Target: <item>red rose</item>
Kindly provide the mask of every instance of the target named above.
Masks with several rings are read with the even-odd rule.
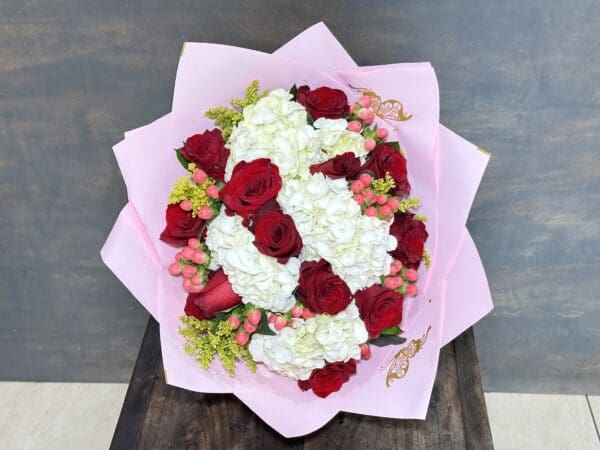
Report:
[[[347,179],[354,179],[360,170],[360,159],[356,157],[354,153],[350,152],[346,152],[346,153],[339,155],[320,164],[310,165],[310,172],[312,174],[319,172],[332,179],[346,178]]]
[[[276,257],[279,263],[285,264],[290,257],[295,257],[299,256],[302,246],[302,240],[296,228],[293,220],[289,215],[278,212],[269,212],[255,218],[253,227],[255,236],[254,244],[260,252],[266,255]]]
[[[370,152],[368,159],[361,168],[361,172],[366,171],[372,172],[376,178],[384,178],[387,172],[393,179],[396,187],[389,192],[393,195],[404,195],[408,196],[410,193],[410,186],[407,175],[407,171],[406,160],[400,151],[388,144],[384,143],[376,146],[374,150]]]
[[[184,308],[184,313],[188,316],[192,316],[199,320],[203,320],[206,319],[206,318],[201,310],[194,304],[192,294],[189,294],[186,300],[186,304]]]
[[[339,391],[344,383],[348,381],[351,375],[356,374],[356,362],[353,358],[345,362],[328,363],[323,368],[313,370],[308,380],[298,381],[299,388],[304,391],[311,389],[318,396],[324,398],[333,392]]]
[[[393,257],[399,260],[407,267],[416,269],[419,267],[424,251],[424,244],[428,237],[428,233],[426,229],[425,224],[421,221],[414,220],[414,214],[408,213],[398,213],[394,215],[394,220],[390,228],[390,234],[396,238],[398,243],[396,249],[390,252]]]
[[[369,338],[374,339],[378,338],[381,332],[387,328],[398,325],[402,319],[403,295],[393,290],[388,289],[378,284],[374,284],[368,288],[356,292],[355,296],[355,300],[361,318],[364,322],[369,334]]]
[[[220,181],[224,181],[224,172],[230,152],[225,145],[220,129],[215,128],[211,131],[207,130],[200,134],[193,135],[186,140],[184,146],[181,150],[181,154],[188,160],[196,164],[201,169],[205,171],[209,177],[213,178]]]
[[[220,197],[226,207],[238,214],[247,220],[251,214],[256,212],[268,201],[276,197],[282,185],[282,181],[277,166],[271,163],[269,159],[261,158],[248,163],[244,161],[240,162],[234,167],[231,178],[220,191]]]
[[[351,301],[351,291],[343,280],[332,272],[331,265],[323,259],[317,262],[311,261],[306,261],[302,263],[298,282],[299,284],[296,294],[300,301],[313,312],[320,313],[336,314],[344,310]]]
[[[212,275],[204,288],[198,293],[193,293],[189,294],[188,298],[200,311],[204,318],[209,319],[214,317],[215,313],[227,310],[235,306],[241,302],[241,297],[234,292],[226,274],[220,269]]]
[[[172,204],[167,206],[166,213],[166,226],[159,239],[173,246],[182,246],[186,244],[188,239],[193,237],[197,238],[199,234],[204,228],[205,221],[197,217],[192,217],[191,212],[183,210],[179,204]]]
[[[334,89],[327,87],[320,87],[314,90],[310,90],[308,86],[305,85],[298,88],[296,94],[296,101],[304,106],[311,116],[314,121],[322,117],[333,119],[343,118],[349,115],[349,106],[347,97],[345,93],[338,89]]]

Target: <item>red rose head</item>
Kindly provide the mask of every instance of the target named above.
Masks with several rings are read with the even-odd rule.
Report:
[[[300,271],[299,284],[296,294],[300,301],[313,312],[318,313],[336,314],[342,311],[347,307],[351,300],[351,291],[343,280],[332,272],[331,265],[323,259],[317,262],[311,261],[306,261],[302,263]]]
[[[225,206],[242,217],[247,220],[251,214],[257,212],[263,204],[276,197],[282,185],[282,181],[280,176],[278,167],[268,159],[264,158],[260,158],[248,163],[244,161],[239,162],[233,170],[231,178],[220,191],[220,197]]]
[[[203,231],[205,221],[197,217],[193,217],[191,212],[183,210],[179,204],[170,204],[166,210],[166,227],[160,236],[160,240],[174,246],[184,246],[189,238],[198,238],[199,233]]]
[[[349,106],[347,97],[345,93],[338,89],[334,89],[327,87],[320,87],[314,90],[310,90],[308,86],[305,85],[298,88],[296,94],[296,101],[304,106],[311,116],[314,121],[322,117],[333,119],[343,118],[349,115]]]
[[[360,159],[356,157],[354,153],[350,152],[346,152],[346,153],[339,155],[320,164],[317,164],[310,166],[310,173],[313,174],[319,172],[332,179],[346,178],[347,179],[354,179],[360,170]]]
[[[324,398],[332,393],[340,390],[343,384],[349,380],[350,376],[356,374],[356,362],[353,358],[348,361],[344,362],[327,363],[323,368],[313,370],[308,380],[298,382],[300,389],[304,391],[311,389],[319,397]]]
[[[428,237],[428,233],[426,229],[425,224],[421,221],[414,220],[414,214],[410,213],[398,213],[394,215],[394,220],[390,228],[390,234],[396,238],[398,243],[396,249],[390,252],[393,257],[399,260],[407,267],[416,269],[419,267],[424,251],[424,244]]]
[[[393,179],[396,187],[389,192],[393,195],[403,195],[408,196],[410,193],[410,184],[408,180],[406,160],[400,151],[388,144],[383,144],[376,146],[374,150],[370,152],[368,159],[359,171],[368,171],[374,174],[376,178],[384,178],[387,172]]]
[[[188,138],[181,150],[181,154],[188,160],[194,163],[210,177],[220,181],[224,181],[224,172],[230,152],[225,145],[220,129],[216,128],[211,131],[207,130],[203,133],[194,135]]]
[[[381,332],[387,328],[398,325],[402,319],[403,295],[393,290],[385,288],[378,284],[375,284],[367,288],[359,291],[355,293],[355,300],[361,318],[364,322],[371,339],[378,338]]]
[[[279,263],[285,264],[290,257],[295,257],[299,256],[303,245],[302,240],[296,228],[293,220],[289,215],[274,211],[259,215],[253,216],[253,229],[255,237],[254,244],[260,252],[266,255],[276,257]]]
[[[226,274],[220,269],[212,275],[203,290],[198,293],[191,293],[188,297],[188,302],[191,301],[198,309],[204,318],[209,319],[213,317],[218,312],[227,310],[235,306],[241,302],[241,297],[234,292]]]

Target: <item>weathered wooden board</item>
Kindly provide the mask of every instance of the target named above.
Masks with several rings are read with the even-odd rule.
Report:
[[[232,395],[200,394],[173,387],[165,384],[160,352],[158,325],[152,318],[148,326],[112,442],[111,449],[158,448],[210,449],[214,448],[233,449],[326,449],[330,448],[355,449],[489,449],[493,447],[479,371],[479,366],[472,329],[466,332],[442,350],[437,377],[426,421],[396,420],[342,413],[321,429],[303,438],[285,439],[271,429]]]
[[[169,111],[174,77],[182,41],[208,41],[271,51],[313,23],[324,20],[359,64],[430,60],[436,69],[440,85],[442,121],[455,131],[493,153],[469,222],[486,267],[497,307],[476,329],[486,390],[556,391],[600,394],[600,300],[600,151],[600,49],[598,37],[600,1],[545,0],[489,2],[471,0],[442,2],[275,0],[254,1],[62,0],[38,2],[0,1],[0,364],[0,379],[125,381],[129,378],[147,317],[135,301],[102,264],[97,253],[127,197],[111,149],[125,131],[147,123]]]

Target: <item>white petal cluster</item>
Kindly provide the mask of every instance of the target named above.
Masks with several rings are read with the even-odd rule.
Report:
[[[303,250],[301,256],[302,260],[316,260],[323,258],[331,264],[333,272],[342,278],[353,293],[378,281],[380,276],[388,274],[392,258],[387,252],[394,249],[396,245],[396,239],[389,234],[390,223],[375,218],[362,215],[360,208],[353,199],[345,179],[332,180],[319,173],[297,180],[287,180],[283,185],[277,199],[283,210],[292,217],[303,241]]]
[[[320,118],[314,122],[314,126],[318,131],[318,137],[323,151],[319,153],[320,160],[324,161],[347,152],[352,152],[357,156],[362,158],[363,162],[368,152],[364,147],[365,139],[359,134],[346,130],[348,122],[344,119],[332,119]]]
[[[277,89],[272,91],[253,105],[247,106],[243,111],[243,119],[234,129],[230,137],[228,145],[230,153],[224,179],[228,180],[235,165],[241,161],[251,161],[258,158],[270,158],[272,162],[278,166],[282,178],[294,177],[309,173],[310,165],[317,163],[320,151],[319,134],[312,126],[308,125],[306,109],[298,103],[291,100],[292,95],[282,89]]]
[[[320,314],[306,321],[295,319],[295,328],[286,327],[273,336],[254,334],[249,345],[249,350],[254,360],[263,363],[271,370],[294,379],[303,380],[308,378],[313,370],[324,366],[326,362],[347,361],[351,358],[360,359],[360,345],[368,340],[368,334],[363,321],[360,319],[358,309],[353,302],[345,310],[335,315]]]
[[[220,214],[211,222],[207,232],[206,243],[211,251],[211,255],[216,264],[222,267],[230,282],[234,291],[241,296],[244,303],[251,303],[259,307],[276,312],[288,311],[295,304],[295,298],[291,295],[297,285],[300,265],[300,259],[291,257],[286,264],[280,264],[277,259],[260,253],[253,243],[254,237],[251,232],[242,225],[242,218],[238,216],[228,216],[222,207]]]

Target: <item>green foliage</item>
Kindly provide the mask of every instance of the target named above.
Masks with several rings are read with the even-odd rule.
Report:
[[[394,326],[386,329],[381,332],[381,335],[397,335],[402,333],[402,329],[398,326]]]
[[[209,368],[215,356],[219,357],[229,374],[233,377],[235,372],[234,364],[236,359],[242,359],[253,372],[256,368],[256,364],[253,360],[246,346],[240,346],[235,339],[235,335],[229,322],[214,319],[210,320],[199,320],[192,316],[185,316],[180,318],[184,326],[179,331],[181,335],[185,338],[184,350],[186,354],[196,357],[196,360],[199,364],[205,370]]]
[[[259,92],[260,85],[258,80],[253,80],[246,89],[244,98],[233,98],[230,103],[232,107],[222,106],[211,108],[205,112],[205,116],[210,119],[214,120],[216,126],[221,129],[224,140],[228,140],[234,128],[243,118],[243,109],[247,106],[255,104],[262,98],[267,95],[269,91]]]
[[[183,167],[187,170],[190,163],[182,154],[181,151],[182,150],[180,147],[179,149],[175,149],[178,161],[180,162]]]
[[[380,347],[384,347],[390,345],[398,345],[406,342],[406,338],[396,335],[385,335],[381,334],[379,338],[375,339],[369,341],[369,344],[374,345]]]

